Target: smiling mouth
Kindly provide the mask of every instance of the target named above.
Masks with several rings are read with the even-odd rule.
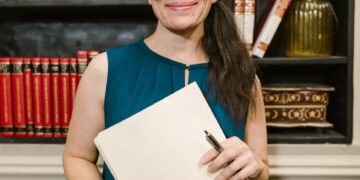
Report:
[[[197,2],[181,2],[179,3],[174,3],[166,4],[165,6],[171,9],[172,10],[178,11],[179,10],[186,10],[190,9],[194,6],[198,4]]]

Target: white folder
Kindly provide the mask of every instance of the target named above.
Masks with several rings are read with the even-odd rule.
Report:
[[[207,172],[207,166],[199,165],[200,157],[213,147],[206,140],[204,129],[211,133],[220,142],[224,141],[225,137],[220,127],[197,84],[192,82],[191,84],[170,95],[141,111],[113,126],[99,133],[94,141],[101,155],[108,166],[115,179],[132,180],[207,180],[214,179],[216,174],[211,174]]]

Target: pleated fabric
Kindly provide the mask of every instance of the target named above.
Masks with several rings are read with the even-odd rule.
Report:
[[[132,44],[116,48],[108,49],[106,51],[108,59],[108,73],[104,105],[105,119],[105,128],[108,128],[116,124],[151,105],[185,86],[185,75],[186,65],[158,54],[151,50],[144,42],[144,40],[140,40]],[[226,137],[237,136],[241,139],[244,139],[244,132],[246,120],[246,113],[241,122],[236,125],[223,105],[214,98],[208,85],[208,63],[201,64],[194,64],[189,66],[189,83],[196,81],[200,88],[217,120]],[[103,176],[105,180],[114,179],[106,165],[104,165],[104,171]]]

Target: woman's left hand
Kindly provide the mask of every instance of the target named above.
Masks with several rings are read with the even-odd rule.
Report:
[[[214,180],[243,180],[256,177],[260,175],[264,167],[264,165],[258,156],[252,152],[248,146],[241,140],[237,137],[232,137],[221,143],[221,144],[224,149],[221,153],[218,152],[214,149],[210,150],[205,154],[201,157],[200,163],[203,165],[209,164],[208,169],[209,173],[214,173],[221,169],[222,170]]]

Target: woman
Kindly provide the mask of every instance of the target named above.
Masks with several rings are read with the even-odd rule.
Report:
[[[268,179],[267,140],[264,107],[262,99],[260,81],[255,77],[254,67],[245,47],[238,37],[231,11],[227,8],[222,0],[149,0],[158,21],[156,30],[150,37],[127,46],[110,49],[94,59],[86,70],[79,85],[64,153],[64,165],[65,173],[68,179],[113,179],[106,165],[102,176],[96,166],[98,153],[93,141],[98,132],[115,124],[183,87],[187,84],[194,81],[198,83],[218,121],[228,139],[221,143],[225,150],[219,153],[213,149],[206,152],[199,161],[204,165],[208,165],[208,171],[212,173],[220,171],[216,179]]]

